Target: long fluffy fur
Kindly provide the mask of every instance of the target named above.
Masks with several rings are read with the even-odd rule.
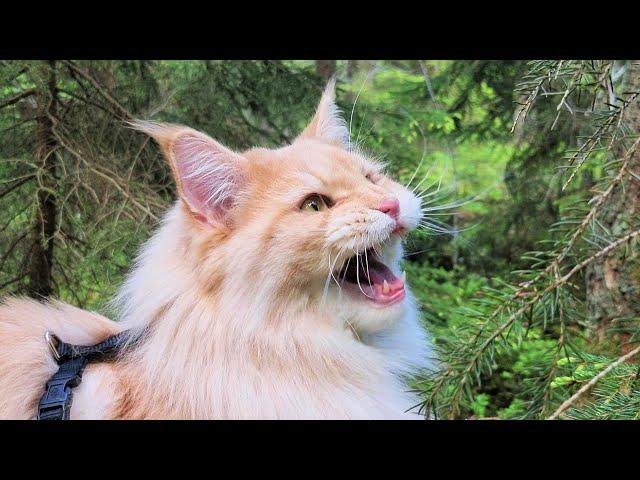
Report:
[[[388,217],[374,208],[382,199],[394,194],[400,201],[406,226],[414,228],[420,215],[420,202],[402,186],[379,174],[379,166],[360,153],[348,152],[335,142],[343,126],[337,119],[331,91],[324,95],[314,121],[292,145],[277,150],[255,149],[239,154],[224,150],[225,158],[241,171],[232,184],[199,186],[191,193],[192,182],[209,181],[208,168],[189,168],[190,179],[179,178],[175,145],[183,131],[193,136],[193,130],[156,124],[145,129],[157,139],[176,172],[181,198],[165,216],[156,234],[147,242],[113,304],[120,310],[119,322],[60,303],[46,305],[27,300],[10,299],[0,307],[0,418],[32,418],[44,385],[56,367],[43,341],[44,330],[52,330],[66,341],[79,344],[95,343],[125,328],[141,339],[111,363],[92,365],[74,394],[71,418],[143,419],[148,418],[421,418],[407,410],[418,402],[406,385],[406,378],[429,365],[429,346],[411,294],[403,303],[381,309],[350,296],[331,280],[330,266],[340,265],[359,248],[378,244],[381,256],[397,275],[402,248]],[[306,193],[328,187],[342,199],[327,215],[303,215],[295,206]],[[198,211],[197,190],[233,196],[233,204],[215,212]],[[221,158],[204,155],[200,143],[196,153],[203,158]],[[224,148],[211,140],[211,149]],[[367,172],[376,172],[374,183]],[[217,201],[208,197],[203,205]]]

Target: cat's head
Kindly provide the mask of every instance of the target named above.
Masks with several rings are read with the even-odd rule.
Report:
[[[363,332],[373,332],[390,325],[402,315],[407,302],[404,276],[397,268],[402,256],[401,238],[419,224],[421,213],[420,200],[410,191],[386,175],[381,164],[350,145],[348,129],[334,102],[334,83],[330,82],[309,125],[291,144],[277,149],[254,148],[240,153],[231,150],[204,134],[184,126],[139,122],[137,127],[154,137],[162,147],[173,171],[187,224],[188,251],[200,275],[199,282],[252,295],[259,302],[294,299],[320,311],[325,308],[331,315]]]

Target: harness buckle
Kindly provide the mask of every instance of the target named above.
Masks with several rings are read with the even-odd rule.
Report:
[[[47,389],[40,401],[38,407],[38,420],[55,418],[58,419],[64,419],[68,417],[67,411],[70,405],[69,401],[71,394],[71,387],[77,385],[77,375],[72,374],[55,378],[47,383]]]
[[[50,331],[46,331],[44,335],[47,344],[57,363],[60,361],[61,356],[57,348],[60,343],[60,341],[58,337]]]
[[[67,406],[67,400],[62,401],[48,402],[46,403],[41,401],[38,407],[37,420],[62,419],[66,419],[67,415],[65,413]]]

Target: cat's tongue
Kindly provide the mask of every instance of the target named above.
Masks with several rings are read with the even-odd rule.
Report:
[[[344,280],[357,288],[359,292],[375,303],[382,305],[388,305],[394,303],[403,299],[405,295],[404,280],[398,277],[383,263],[372,256],[368,256],[366,260],[362,257],[357,261],[352,259],[344,273]]]

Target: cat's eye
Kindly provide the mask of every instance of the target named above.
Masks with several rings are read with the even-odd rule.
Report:
[[[330,201],[325,197],[321,195],[317,194],[312,194],[305,199],[299,209],[306,212],[319,212],[327,209],[330,205]]]
[[[376,179],[373,177],[375,177],[373,173],[367,173],[365,176],[366,179],[373,183],[376,183]]]

